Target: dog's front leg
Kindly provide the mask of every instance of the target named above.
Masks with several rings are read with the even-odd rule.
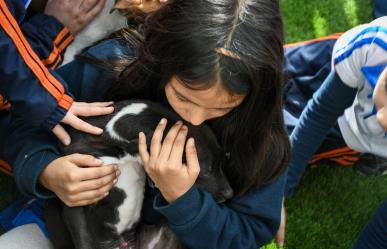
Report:
[[[76,249],[97,249],[91,234],[88,228],[85,213],[84,207],[71,207],[63,206],[63,218],[69,231],[70,231],[72,239]]]

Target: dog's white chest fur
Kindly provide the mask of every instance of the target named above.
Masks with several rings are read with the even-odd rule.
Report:
[[[63,61],[61,65],[64,65],[73,60],[75,55],[81,52],[85,48],[91,45],[95,42],[104,38],[111,33],[127,26],[127,20],[125,16],[120,15],[118,11],[114,11],[113,13],[109,13],[113,6],[116,0],[107,0],[103,9],[95,19],[83,30],[77,35],[72,43],[66,50]]]
[[[129,154],[121,158],[109,157],[101,157],[100,159],[106,164],[111,164],[113,163],[118,165],[121,172],[121,174],[118,178],[118,181],[115,186],[125,192],[126,196],[123,203],[118,207],[119,222],[115,224],[107,224],[110,226],[115,227],[116,231],[120,234],[124,231],[133,227],[133,226],[140,218],[144,195],[145,177],[145,173],[142,164],[141,160],[138,155],[133,156],[129,155]]]

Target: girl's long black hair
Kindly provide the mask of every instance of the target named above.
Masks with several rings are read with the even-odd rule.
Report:
[[[284,127],[281,102],[283,75],[283,25],[278,1],[274,0],[174,0],[146,18],[141,32],[129,31],[122,35],[138,48],[138,57],[133,60],[128,60],[115,65],[120,72],[118,81],[108,91],[107,98],[117,101],[130,98],[146,98],[157,99],[172,76],[175,75],[192,89],[210,87],[218,81],[231,93],[247,94],[241,105],[225,116],[207,122],[217,134],[226,154],[230,152],[230,158],[223,168],[236,194],[242,195],[251,189],[271,182],[284,172],[289,158],[290,145]]]

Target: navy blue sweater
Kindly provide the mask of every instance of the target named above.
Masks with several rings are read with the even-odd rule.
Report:
[[[180,241],[192,249],[240,249],[256,249],[272,240],[276,234],[280,221],[281,205],[285,181],[285,173],[270,184],[261,186],[242,197],[235,197],[222,204],[216,203],[211,194],[201,191],[194,186],[185,194],[173,203],[169,205],[157,190],[147,191],[144,207],[144,219],[149,222],[153,222],[162,217],[166,218]],[[39,185],[37,179],[41,171],[53,160],[60,156],[53,137],[43,130],[29,126],[24,123],[14,119],[11,123],[6,138],[8,145],[2,152],[7,160],[12,164],[17,184],[22,193],[29,196],[44,198],[52,196],[50,192]],[[112,80],[111,75],[102,69],[92,65],[76,61],[57,70],[68,83],[72,92],[79,100],[88,101],[96,101],[101,99]],[[135,57],[135,50],[126,44],[122,44],[116,40],[108,40],[88,50],[87,54],[102,59],[112,59],[122,56]]]

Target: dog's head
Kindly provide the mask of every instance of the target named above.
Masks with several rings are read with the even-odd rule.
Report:
[[[195,184],[200,189],[210,192],[218,202],[223,202],[229,199],[233,196],[233,191],[223,170],[224,158],[223,151],[211,129],[208,127],[203,125],[199,126],[194,126],[187,124],[188,128],[188,137],[192,137],[195,139],[195,143],[200,165],[200,173]]]

